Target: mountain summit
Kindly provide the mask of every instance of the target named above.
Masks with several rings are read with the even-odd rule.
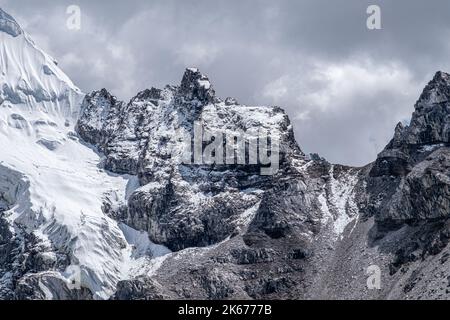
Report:
[[[32,111],[42,111],[50,114],[54,114],[61,118],[76,119],[77,108],[83,97],[82,93],[60,69],[53,58],[38,48],[29,35],[23,31],[12,17],[0,9],[0,40],[1,70],[0,79],[1,83],[0,92],[0,102],[5,105],[23,105]]]
[[[292,125],[286,113],[280,107],[240,105],[234,98],[219,99],[208,77],[195,68],[186,68],[179,84],[143,90],[126,103],[104,89],[84,95],[59,68],[50,56],[38,48],[12,17],[0,10],[0,299],[366,299],[449,298],[448,273],[450,266],[450,161],[449,132],[450,124],[450,76],[439,71],[417,101],[410,126],[398,125],[392,140],[371,164],[361,168],[332,164],[322,158],[305,156],[295,140]],[[380,271],[381,284],[377,291],[368,286],[367,275],[370,270]]]
[[[128,269],[127,265],[131,248],[118,224],[102,213],[103,198],[112,193],[118,199],[125,198],[127,178],[110,176],[98,168],[99,156],[96,152],[80,142],[74,130],[84,95],[60,69],[53,58],[36,46],[30,36],[20,29],[12,17],[1,10],[0,55],[0,186],[0,244],[2,248],[0,262],[0,298],[32,298],[26,293],[37,285],[44,293],[43,298],[108,298],[114,291],[115,285]],[[77,286],[70,284],[76,280]]]

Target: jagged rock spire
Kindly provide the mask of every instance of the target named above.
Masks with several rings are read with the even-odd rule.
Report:
[[[402,122],[396,126],[394,137],[382,152],[378,156],[371,174],[374,176],[383,175],[405,175],[411,168],[410,162],[414,160],[416,149],[428,146],[432,151],[432,148],[441,145],[447,145],[450,141],[450,75],[442,71],[438,71],[430,82],[427,84],[415,105],[415,110],[413,114],[409,126],[403,126]]]
[[[410,126],[405,130],[404,139],[407,144],[432,144],[444,142],[448,142],[450,133],[450,75],[439,70],[425,88],[415,106],[415,111],[412,117]]]
[[[450,75],[442,71],[438,71],[430,82],[427,84],[415,105],[415,110],[412,116],[411,121],[409,126],[397,125],[394,137],[386,149],[396,148],[400,146],[432,144],[445,143],[449,142],[450,136]]]
[[[183,97],[186,100],[198,100],[203,103],[210,103],[214,102],[215,98],[215,92],[210,82],[208,77],[200,72],[197,68],[187,68],[182,79],[182,81],[178,91],[179,96]]]
[[[429,107],[435,104],[442,103],[449,101],[450,93],[450,75],[442,71],[438,71],[433,78],[424,89],[419,99],[416,104],[416,109],[420,109],[424,107]]]

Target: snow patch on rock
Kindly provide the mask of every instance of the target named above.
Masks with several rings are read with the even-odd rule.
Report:
[[[335,237],[340,238],[343,234],[347,225],[356,219],[359,215],[359,211],[355,201],[355,187],[358,181],[358,176],[351,170],[343,173],[336,180],[335,175],[335,166],[331,165],[329,172],[329,180],[325,187],[327,189],[317,197],[318,199],[322,213],[322,224],[331,223]]]

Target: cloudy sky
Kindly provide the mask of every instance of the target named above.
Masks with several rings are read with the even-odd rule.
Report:
[[[241,0],[180,0],[176,1],[124,0],[71,1],[59,0],[0,0],[0,6],[12,15],[42,48],[58,60],[61,67],[81,89],[87,92],[105,87],[122,99],[127,100],[142,89],[179,83],[185,67],[196,66],[209,76],[220,97],[231,96],[246,104],[267,105],[279,105],[286,109],[294,124],[297,139],[304,152],[317,152],[332,162],[356,165],[363,165],[373,160],[392,136],[396,122],[409,120],[415,102],[424,86],[437,70],[450,71],[450,1],[374,0],[293,0],[289,1]],[[367,7],[373,3],[381,7],[382,30],[367,30]],[[69,30],[66,25],[68,6],[75,4],[81,8],[81,27],[79,31]]]

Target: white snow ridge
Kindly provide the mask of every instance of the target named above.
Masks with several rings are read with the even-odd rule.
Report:
[[[35,45],[28,34],[21,29],[13,18],[0,9],[0,204],[0,213],[9,223],[14,234],[24,232],[35,235],[48,249],[50,259],[55,251],[69,254],[70,266],[78,266],[81,270],[81,286],[90,289],[96,299],[105,299],[112,295],[117,282],[128,277],[128,271],[138,263],[139,254],[133,253],[136,243],[132,245],[126,241],[140,241],[130,228],[121,227],[102,212],[102,201],[106,194],[113,195],[116,202],[125,201],[127,185],[132,177],[112,175],[99,168],[100,157],[94,150],[79,142],[74,132],[74,127],[84,95],[59,68],[54,60]],[[152,249],[151,243],[143,243],[136,250]],[[166,250],[157,247],[159,254],[166,254]]]

